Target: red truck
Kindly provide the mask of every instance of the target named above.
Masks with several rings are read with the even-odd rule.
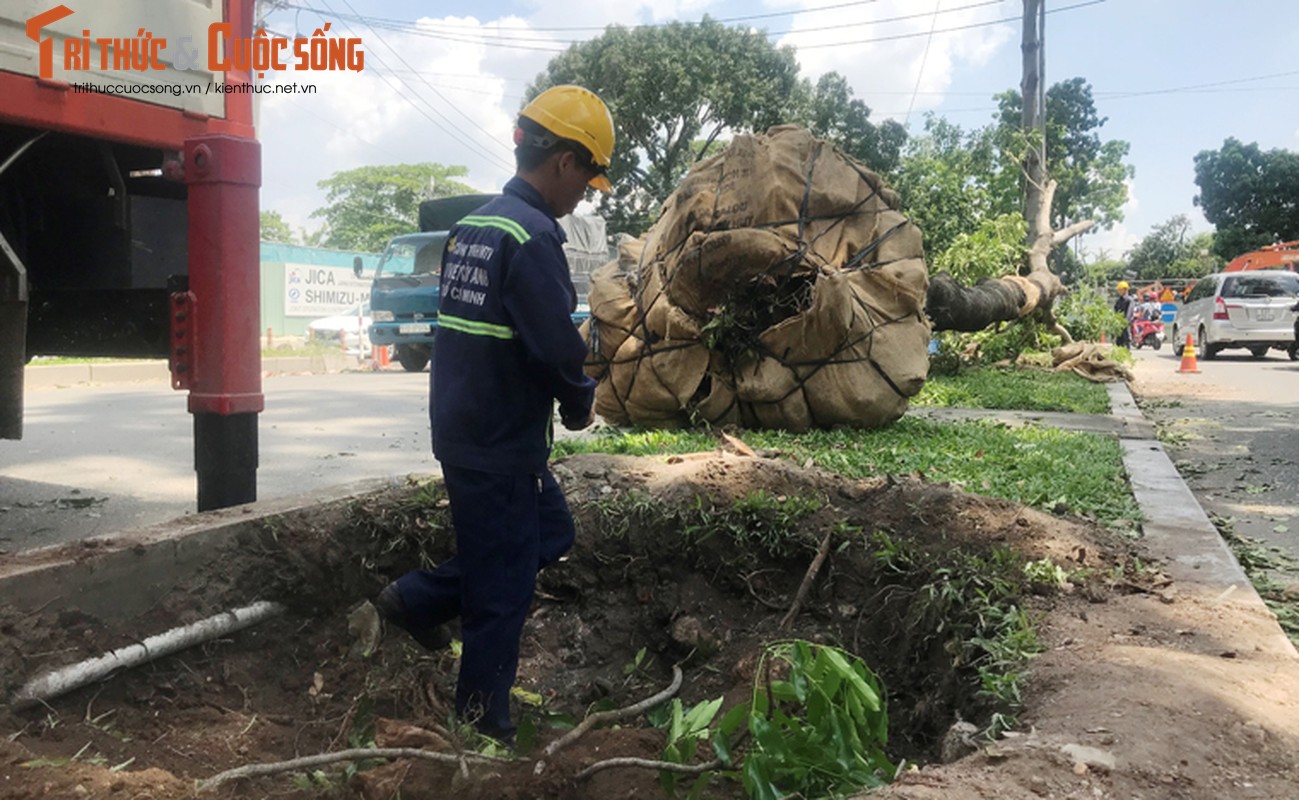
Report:
[[[1263,247],[1258,250],[1243,254],[1232,260],[1222,271],[1226,272],[1243,271],[1261,269],[1281,269],[1293,272],[1299,269],[1299,241],[1291,241]]]
[[[260,150],[254,134],[251,61],[231,56],[253,40],[253,0],[196,3],[185,0],[65,0],[18,0],[0,5],[0,323],[0,439],[22,437],[23,370],[26,362],[36,355],[169,357],[175,389],[186,390],[193,419],[199,511],[256,500],[257,419],[263,407],[259,338],[259,222]]]

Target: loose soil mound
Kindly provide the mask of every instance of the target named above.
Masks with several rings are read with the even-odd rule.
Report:
[[[858,652],[880,674],[890,693],[891,755],[897,760],[938,762],[944,734],[959,716],[981,726],[1007,710],[979,694],[975,668],[954,658],[951,640],[924,625],[900,562],[880,556],[890,542],[915,561],[942,556],[996,562],[998,552],[1092,571],[1070,591],[1046,592],[1019,599],[1039,616],[1047,649],[1034,663],[1022,716],[1030,731],[950,765],[909,772],[888,791],[893,797],[1286,797],[1294,777],[1294,688],[1275,678],[1258,685],[1260,674],[1279,673],[1275,653],[1232,653],[1224,645],[1241,621],[1229,609],[1172,593],[1155,570],[1137,570],[1130,549],[1084,521],[1066,520],[909,478],[851,481],[782,461],[710,454],[650,460],[597,455],[571,457],[555,465],[579,519],[579,538],[568,559],[542,575],[534,612],[525,631],[519,686],[543,699],[546,712],[522,709],[544,743],[562,733],[548,723],[602,706],[621,707],[656,692],[682,663],[685,703],[725,695],[729,706],[752,690],[755,661],[764,643],[793,635]],[[194,780],[240,765],[376,742],[417,745],[446,720],[456,666],[449,655],[426,656],[398,635],[365,659],[348,631],[347,612],[389,578],[425,558],[444,558],[449,548],[446,510],[435,489],[412,487],[363,500],[330,520],[302,517],[272,527],[225,558],[212,577],[228,604],[265,598],[289,603],[290,615],[227,639],[152,664],[0,723],[0,798],[192,796]],[[664,733],[643,724],[591,732],[534,774],[535,750],[524,762],[458,776],[456,768],[406,761],[228,784],[205,797],[601,798],[662,797],[656,773],[631,768],[605,771],[586,781],[573,777],[586,764],[620,755],[658,758]],[[93,611],[0,622],[29,675],[39,665],[70,660],[43,651],[66,648],[78,658],[95,638]],[[819,541],[831,531],[835,545],[791,631],[779,629]],[[736,784],[714,781],[709,797],[741,797]],[[1246,695],[1239,688],[1269,685],[1273,693]]]

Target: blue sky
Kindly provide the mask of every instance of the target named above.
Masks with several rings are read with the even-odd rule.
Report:
[[[335,171],[368,164],[428,161],[466,165],[474,188],[495,190],[510,175],[509,135],[524,89],[565,41],[590,38],[606,23],[637,24],[775,14],[739,23],[766,30],[780,43],[793,45],[807,78],[837,69],[880,118],[894,118],[918,132],[930,110],[968,128],[991,120],[994,93],[1018,85],[1021,72],[1018,23],[980,24],[1020,14],[1021,0],[799,0],[795,2],[549,0],[429,3],[410,0],[290,0],[319,11],[280,10],[268,16],[268,27],[282,33],[309,33],[329,19],[332,33],[350,28],[366,42],[367,66],[362,73],[312,74],[319,94],[266,96],[259,115],[265,165],[262,207],[279,211],[296,226],[316,226],[308,214],[324,202],[314,183]],[[1080,240],[1083,250],[1117,256],[1174,214],[1188,214],[1197,231],[1211,228],[1194,206],[1194,154],[1219,147],[1228,135],[1269,148],[1299,149],[1299,0],[1108,0],[1069,10],[1083,0],[1048,0],[1047,33],[1047,83],[1082,76],[1092,84],[1099,112],[1108,119],[1100,134],[1129,141],[1135,174],[1123,224]],[[405,21],[419,32],[377,22],[373,28],[348,16]]]

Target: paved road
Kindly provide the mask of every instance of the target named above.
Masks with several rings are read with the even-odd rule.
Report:
[[[1160,352],[1138,351],[1133,389],[1145,415],[1154,422],[1162,440],[1205,511],[1235,520],[1235,532],[1299,553],[1299,415],[1299,364],[1275,351],[1262,361],[1251,358],[1246,351],[1227,351],[1211,361],[1199,360],[1199,374],[1178,374],[1179,360],[1166,348]]]
[[[0,442],[0,551],[11,551],[109,533],[181,516],[195,511],[196,482],[192,458],[192,419],[185,409],[185,395],[160,382],[31,390],[26,395],[24,440]],[[371,477],[437,472],[430,450],[427,417],[427,373],[390,372],[268,377],[264,382],[266,409],[260,419],[259,499],[272,499]]]

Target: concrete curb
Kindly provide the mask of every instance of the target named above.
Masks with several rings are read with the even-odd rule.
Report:
[[[97,620],[109,628],[129,626],[135,618],[158,605],[168,593],[203,584],[198,579],[220,565],[222,552],[231,547],[247,547],[274,535],[267,522],[275,518],[314,513],[329,507],[347,505],[365,496],[406,484],[406,477],[368,479],[312,492],[195,514],[127,531],[24,551],[8,557],[0,565],[1,607],[11,607],[26,616],[50,607],[92,609]],[[203,617],[220,607],[198,614]],[[255,598],[237,598],[241,603]]]
[[[170,382],[171,376],[166,362],[162,360],[124,362],[94,362],[78,364],[43,365],[28,365],[24,371],[24,388],[28,390],[56,388],[76,385],[151,382]],[[309,356],[267,357],[262,359],[262,371],[264,376],[288,374],[318,373],[331,373],[364,369],[355,358],[338,352]]]

